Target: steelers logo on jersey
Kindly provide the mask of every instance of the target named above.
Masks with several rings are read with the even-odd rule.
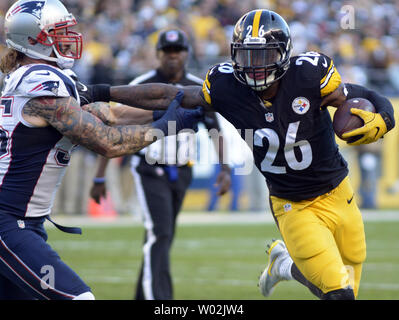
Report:
[[[292,108],[294,112],[301,115],[306,113],[309,109],[310,108],[310,104],[309,100],[303,97],[298,97],[294,99],[292,103]]]

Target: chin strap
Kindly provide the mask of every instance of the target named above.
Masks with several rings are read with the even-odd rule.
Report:
[[[74,59],[70,58],[63,57],[59,57],[56,62],[60,69],[71,69],[73,67],[74,63]]]
[[[54,45],[53,46],[53,51],[56,55],[57,56],[56,61],[57,65],[62,69],[70,69],[73,67],[74,63],[75,60],[71,58],[65,57],[60,55],[58,51],[56,49]]]

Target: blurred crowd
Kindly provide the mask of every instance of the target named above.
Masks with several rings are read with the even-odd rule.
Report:
[[[369,86],[389,95],[396,95],[399,91],[399,19],[399,2],[394,0],[357,0],[351,1],[329,0],[245,0],[116,0],[64,0],[63,2],[78,20],[80,32],[84,34],[84,56],[74,67],[75,71],[83,81],[90,83],[105,82],[115,84],[127,83],[136,76],[154,67],[155,55],[154,45],[159,29],[171,26],[178,26],[188,33],[192,42],[192,49],[189,70],[203,77],[210,65],[229,59],[230,51],[230,41],[234,24],[244,13],[257,8],[267,8],[275,11],[284,17],[290,25],[293,38],[294,50],[296,54],[308,51],[320,51],[332,57],[345,81],[350,81]],[[0,20],[4,19],[5,12],[14,1],[4,0],[0,4]],[[0,39],[4,45],[4,32],[1,32]]]
[[[188,34],[191,42],[191,51],[187,70],[200,77],[204,77],[209,67],[214,64],[230,59],[230,43],[234,25],[244,13],[259,8],[270,9],[280,14],[290,25],[295,55],[308,51],[317,51],[322,52],[333,58],[344,82],[352,82],[366,86],[390,97],[399,96],[399,4],[398,0],[356,0],[350,1],[332,0],[162,0],[62,0],[67,8],[74,14],[78,21],[78,31],[83,34],[84,42],[83,58],[75,63],[74,70],[83,83],[94,83],[127,84],[135,77],[156,67],[155,44],[159,30],[172,26],[181,28]],[[84,187],[85,192],[81,193],[82,185],[91,183],[91,178],[85,176],[91,171],[86,169],[95,166],[95,157],[88,151],[72,157],[77,164],[71,166],[82,170],[70,170],[71,184],[80,186],[77,190],[77,195],[66,192],[61,187],[60,196],[64,200],[57,203],[71,204],[71,208],[58,209],[65,212],[79,212],[76,206],[85,211],[89,186]],[[6,50],[3,23],[5,13],[14,1],[10,0],[1,0],[0,5],[0,55]],[[250,194],[256,194],[256,190],[266,192],[263,179],[259,174],[255,176],[247,176],[248,186],[254,189]],[[373,186],[364,198],[374,199],[370,207],[375,207],[375,187],[378,176],[374,177],[368,183],[362,180],[362,186]],[[366,150],[359,156],[374,154],[379,160],[380,148],[375,151]],[[264,203],[256,205],[256,198],[250,201],[256,211]],[[122,203],[127,201],[116,201],[119,191],[113,196],[114,201]],[[371,165],[363,166],[359,158],[360,168],[367,168]],[[376,173],[377,163],[370,172]],[[366,179],[367,175],[362,172],[362,179]],[[115,177],[119,169],[113,171]]]

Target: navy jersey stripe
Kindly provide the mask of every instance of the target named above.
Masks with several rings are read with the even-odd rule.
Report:
[[[61,78],[65,85],[68,91],[68,93],[76,99],[77,99],[76,86],[73,81],[72,81],[64,74],[60,71],[53,67],[49,65],[37,65],[28,69],[21,77],[15,88],[15,91],[21,83],[23,79],[31,73],[35,71],[42,70],[48,70],[56,74]]]
[[[31,128],[27,127],[20,122],[12,133],[11,159],[8,170],[3,179],[0,189],[0,213],[6,213],[21,216],[25,216],[27,208],[43,169],[50,151],[63,136],[58,131],[52,127],[38,128]]]

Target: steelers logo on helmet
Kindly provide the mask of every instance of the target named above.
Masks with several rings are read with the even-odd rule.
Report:
[[[288,68],[292,48],[289,27],[282,17],[273,11],[265,10],[254,10],[241,17],[235,26],[231,46],[231,55],[234,74],[237,80],[255,90],[260,91],[267,89],[272,84],[278,80],[284,75]]]

